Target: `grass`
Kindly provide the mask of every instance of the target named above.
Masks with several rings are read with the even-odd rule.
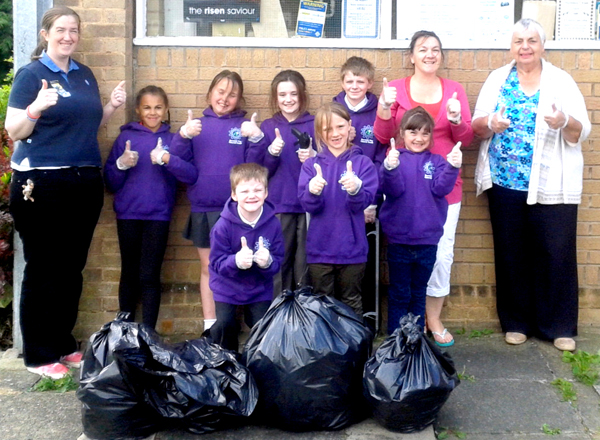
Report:
[[[464,380],[471,382],[475,382],[475,377],[466,373],[466,366],[464,366],[462,372],[457,372],[458,378],[462,381],[466,381]]]
[[[459,439],[466,439],[467,436],[466,433],[460,431],[454,428],[443,427],[439,427],[435,432],[437,440],[441,440],[448,439],[452,436]]]
[[[593,355],[579,349],[575,354],[567,351],[563,351],[563,362],[571,364],[573,374],[576,380],[588,386],[593,386],[598,381],[600,370],[600,353]]]
[[[482,337],[487,336],[488,336],[494,333],[494,331],[490,329],[485,329],[481,330],[472,330],[469,336],[469,339]]]
[[[55,380],[48,377],[42,377],[39,381],[35,383],[31,389],[33,391],[38,392],[55,391],[53,392],[63,393],[76,390],[78,388],[78,384],[73,377],[71,373],[69,373],[61,379]]]
[[[558,428],[552,428],[547,424],[543,424],[541,428],[542,431],[547,435],[559,435],[561,434],[561,430]]]
[[[577,396],[576,392],[572,383],[565,379],[558,378],[550,383],[561,393],[562,401],[573,402],[577,400]]]

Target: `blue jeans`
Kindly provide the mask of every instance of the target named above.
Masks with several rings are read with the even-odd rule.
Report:
[[[410,312],[416,316],[420,316],[418,323],[424,328],[424,322],[427,283],[431,275],[436,258],[437,245],[418,245],[388,244],[388,260],[390,284],[388,298],[388,333],[390,334],[398,327],[400,318]]]

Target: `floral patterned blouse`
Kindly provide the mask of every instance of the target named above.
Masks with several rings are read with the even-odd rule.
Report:
[[[489,151],[491,175],[493,183],[506,188],[523,191],[528,190],[535,137],[535,126],[540,90],[529,97],[522,91],[516,69],[514,66],[500,92],[500,96],[495,112],[505,105],[504,117],[510,120],[510,125],[504,132],[495,134],[492,139]]]

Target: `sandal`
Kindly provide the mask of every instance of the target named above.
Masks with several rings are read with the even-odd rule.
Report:
[[[454,345],[454,338],[447,342],[440,342],[438,341],[438,337],[442,340],[444,340],[447,334],[449,334],[448,330],[445,327],[442,333],[433,331],[431,332],[434,338],[434,340],[435,344],[441,347],[449,347],[453,345]]]

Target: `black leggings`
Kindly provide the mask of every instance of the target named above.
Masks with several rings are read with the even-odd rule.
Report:
[[[154,220],[117,220],[118,235],[121,254],[121,273],[119,291],[119,299],[120,311],[130,312],[130,319],[134,321],[137,303],[141,296],[142,301],[143,323],[154,328],[157,322],[161,298],[161,291],[160,274],[167,243],[170,222]]]

